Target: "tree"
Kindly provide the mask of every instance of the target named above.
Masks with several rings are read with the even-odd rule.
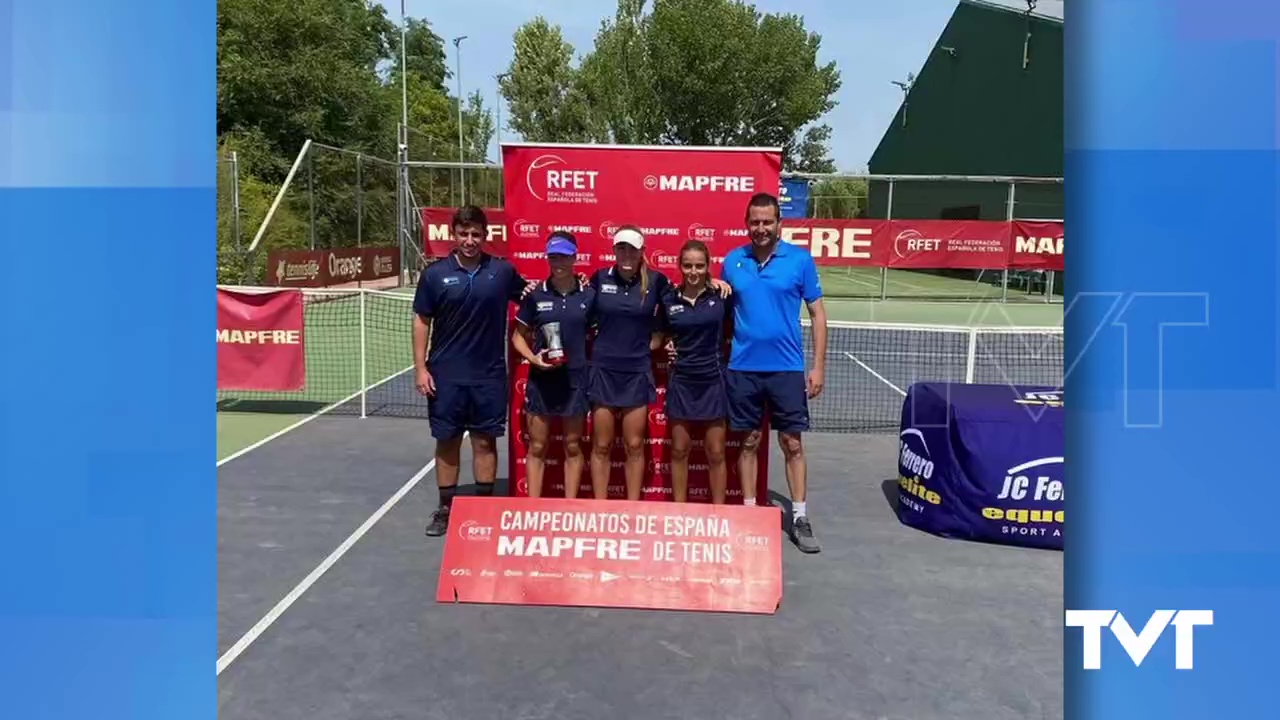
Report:
[[[308,138],[338,146],[375,150],[394,144],[394,125],[377,67],[392,57],[389,41],[396,31],[380,5],[359,0],[297,0],[289,3],[270,0],[222,0],[218,5],[218,135],[229,132],[258,133],[277,159],[270,168],[261,168],[267,180],[280,181],[302,142]],[[372,147],[381,140],[384,147]]]
[[[500,82],[499,89],[509,105],[508,125],[524,138],[534,141],[576,142],[587,140],[586,109],[585,100],[575,86],[577,74],[571,65],[573,48],[564,38],[558,26],[552,26],[541,15],[517,29],[513,39],[513,58],[506,75]]]
[[[408,18],[405,34],[405,63],[409,72],[414,74],[419,82],[423,82],[441,93],[447,94],[446,81],[453,76],[446,67],[446,56],[443,39],[432,31],[429,21],[424,19]],[[398,84],[399,64],[393,72],[393,84]],[[393,46],[398,48],[399,37]]]
[[[571,141],[584,137],[595,141],[619,143],[782,146],[785,169],[814,172],[833,167],[827,155],[830,127],[813,124],[835,106],[833,96],[841,84],[835,63],[817,64],[820,35],[806,31],[799,15],[760,13],[752,5],[734,0],[660,0],[646,15],[643,0],[619,0],[614,18],[602,22],[592,50],[575,69],[571,64],[572,48],[562,41],[559,30],[540,18],[519,28],[515,37],[516,53],[510,67],[511,78],[501,89],[512,108],[513,127],[530,140]]]

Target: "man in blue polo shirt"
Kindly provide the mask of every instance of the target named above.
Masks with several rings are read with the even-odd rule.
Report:
[[[505,435],[508,401],[506,364],[508,303],[519,301],[528,284],[508,261],[482,251],[487,232],[487,218],[480,208],[469,205],[456,211],[452,223],[456,246],[451,255],[428,266],[420,277],[414,301],[414,357],[417,390],[428,398],[428,412],[432,434],[436,441],[435,455],[439,505],[426,529],[427,536],[441,536],[447,531],[450,508],[458,483],[462,435],[470,432],[473,455],[473,472],[478,495],[491,497],[497,469],[496,438]]]
[[[826,317],[815,263],[808,251],[780,241],[780,209],[776,197],[761,192],[750,199],[745,217],[751,243],[732,250],[724,260],[723,279],[732,286],[735,299],[732,348],[726,379],[731,430],[749,432],[744,440],[739,461],[745,504],[754,505],[757,452],[761,438],[760,427],[766,406],[786,461],[785,471],[793,503],[792,540],[803,553],[820,552],[806,509],[806,464],[801,437],[809,428],[808,399],[817,397],[823,388],[827,339]],[[802,300],[812,320],[815,352],[813,368],[806,373],[800,314]]]

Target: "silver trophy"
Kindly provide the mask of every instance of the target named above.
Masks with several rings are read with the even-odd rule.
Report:
[[[560,324],[557,322],[551,322],[542,326],[542,332],[546,347],[545,358],[548,363],[554,365],[558,365],[563,364],[566,360],[560,332]]]

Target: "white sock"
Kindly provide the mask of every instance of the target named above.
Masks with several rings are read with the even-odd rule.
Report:
[[[756,506],[756,502],[755,498],[744,498],[744,506]]]
[[[806,515],[806,503],[802,501],[798,502],[793,502],[793,518],[798,519]]]

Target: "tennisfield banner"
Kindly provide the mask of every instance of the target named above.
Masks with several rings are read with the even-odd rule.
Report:
[[[217,288],[217,390],[302,391],[305,385],[305,359],[303,297],[299,289],[246,293]]]
[[[438,579],[437,602],[606,607],[773,614],[782,599],[781,518],[777,507],[740,507],[618,501],[602,505],[590,500],[489,498],[455,498]]]
[[[819,266],[855,266],[918,269],[1021,269],[1064,270],[1063,222],[933,220],[784,219],[781,231],[784,240],[808,249]],[[608,229],[564,221],[543,225],[520,217],[508,224],[508,213],[502,208],[484,209],[490,223],[488,252],[504,257],[508,256],[511,238],[518,238],[523,259],[540,260],[540,247],[526,248],[525,243],[536,245],[554,230],[566,229],[578,236],[598,235]],[[678,237],[677,245],[690,238],[705,240],[712,249],[714,261],[721,262],[729,250],[748,241],[740,216],[727,225],[693,223],[682,229],[670,221],[655,230],[659,237]],[[453,208],[422,208],[421,212],[425,246],[430,257],[443,257],[453,249],[450,224]],[[612,260],[607,248],[583,254],[582,265],[594,268],[607,266]],[[674,253],[660,253],[651,264],[674,270]]]
[[[342,248],[319,250],[273,250],[268,253],[268,276],[273,279],[276,286],[297,287],[326,287],[351,283],[357,283],[397,277],[400,272],[400,248],[393,246]]]
[[[561,228],[577,236],[583,273],[614,264],[612,237],[620,225],[636,224],[646,236],[645,256],[650,267],[678,280],[676,256],[681,245],[691,237],[704,241],[718,258],[746,240],[744,219],[748,199],[757,192],[779,193],[781,154],[776,150],[667,147],[530,145],[503,145],[507,256],[526,277],[541,278],[549,272],[544,253],[546,235]],[[672,500],[668,431],[664,410],[666,355],[659,350],[654,357],[658,398],[650,407],[645,457],[644,500]],[[513,494],[526,494],[524,396],[529,367],[512,353],[513,395],[511,406],[509,468]],[[690,501],[710,502],[709,479],[704,452],[700,446],[693,449],[689,473]],[[563,496],[563,443],[552,442],[553,452],[544,472],[544,497]],[[743,433],[728,433],[728,502],[741,503],[743,495],[736,469]],[[610,498],[625,497],[625,451],[619,439],[612,452]],[[760,445],[755,496],[767,498],[768,442]],[[584,464],[581,498],[590,496],[589,462]],[[561,434],[557,423],[553,423],[553,434]]]

